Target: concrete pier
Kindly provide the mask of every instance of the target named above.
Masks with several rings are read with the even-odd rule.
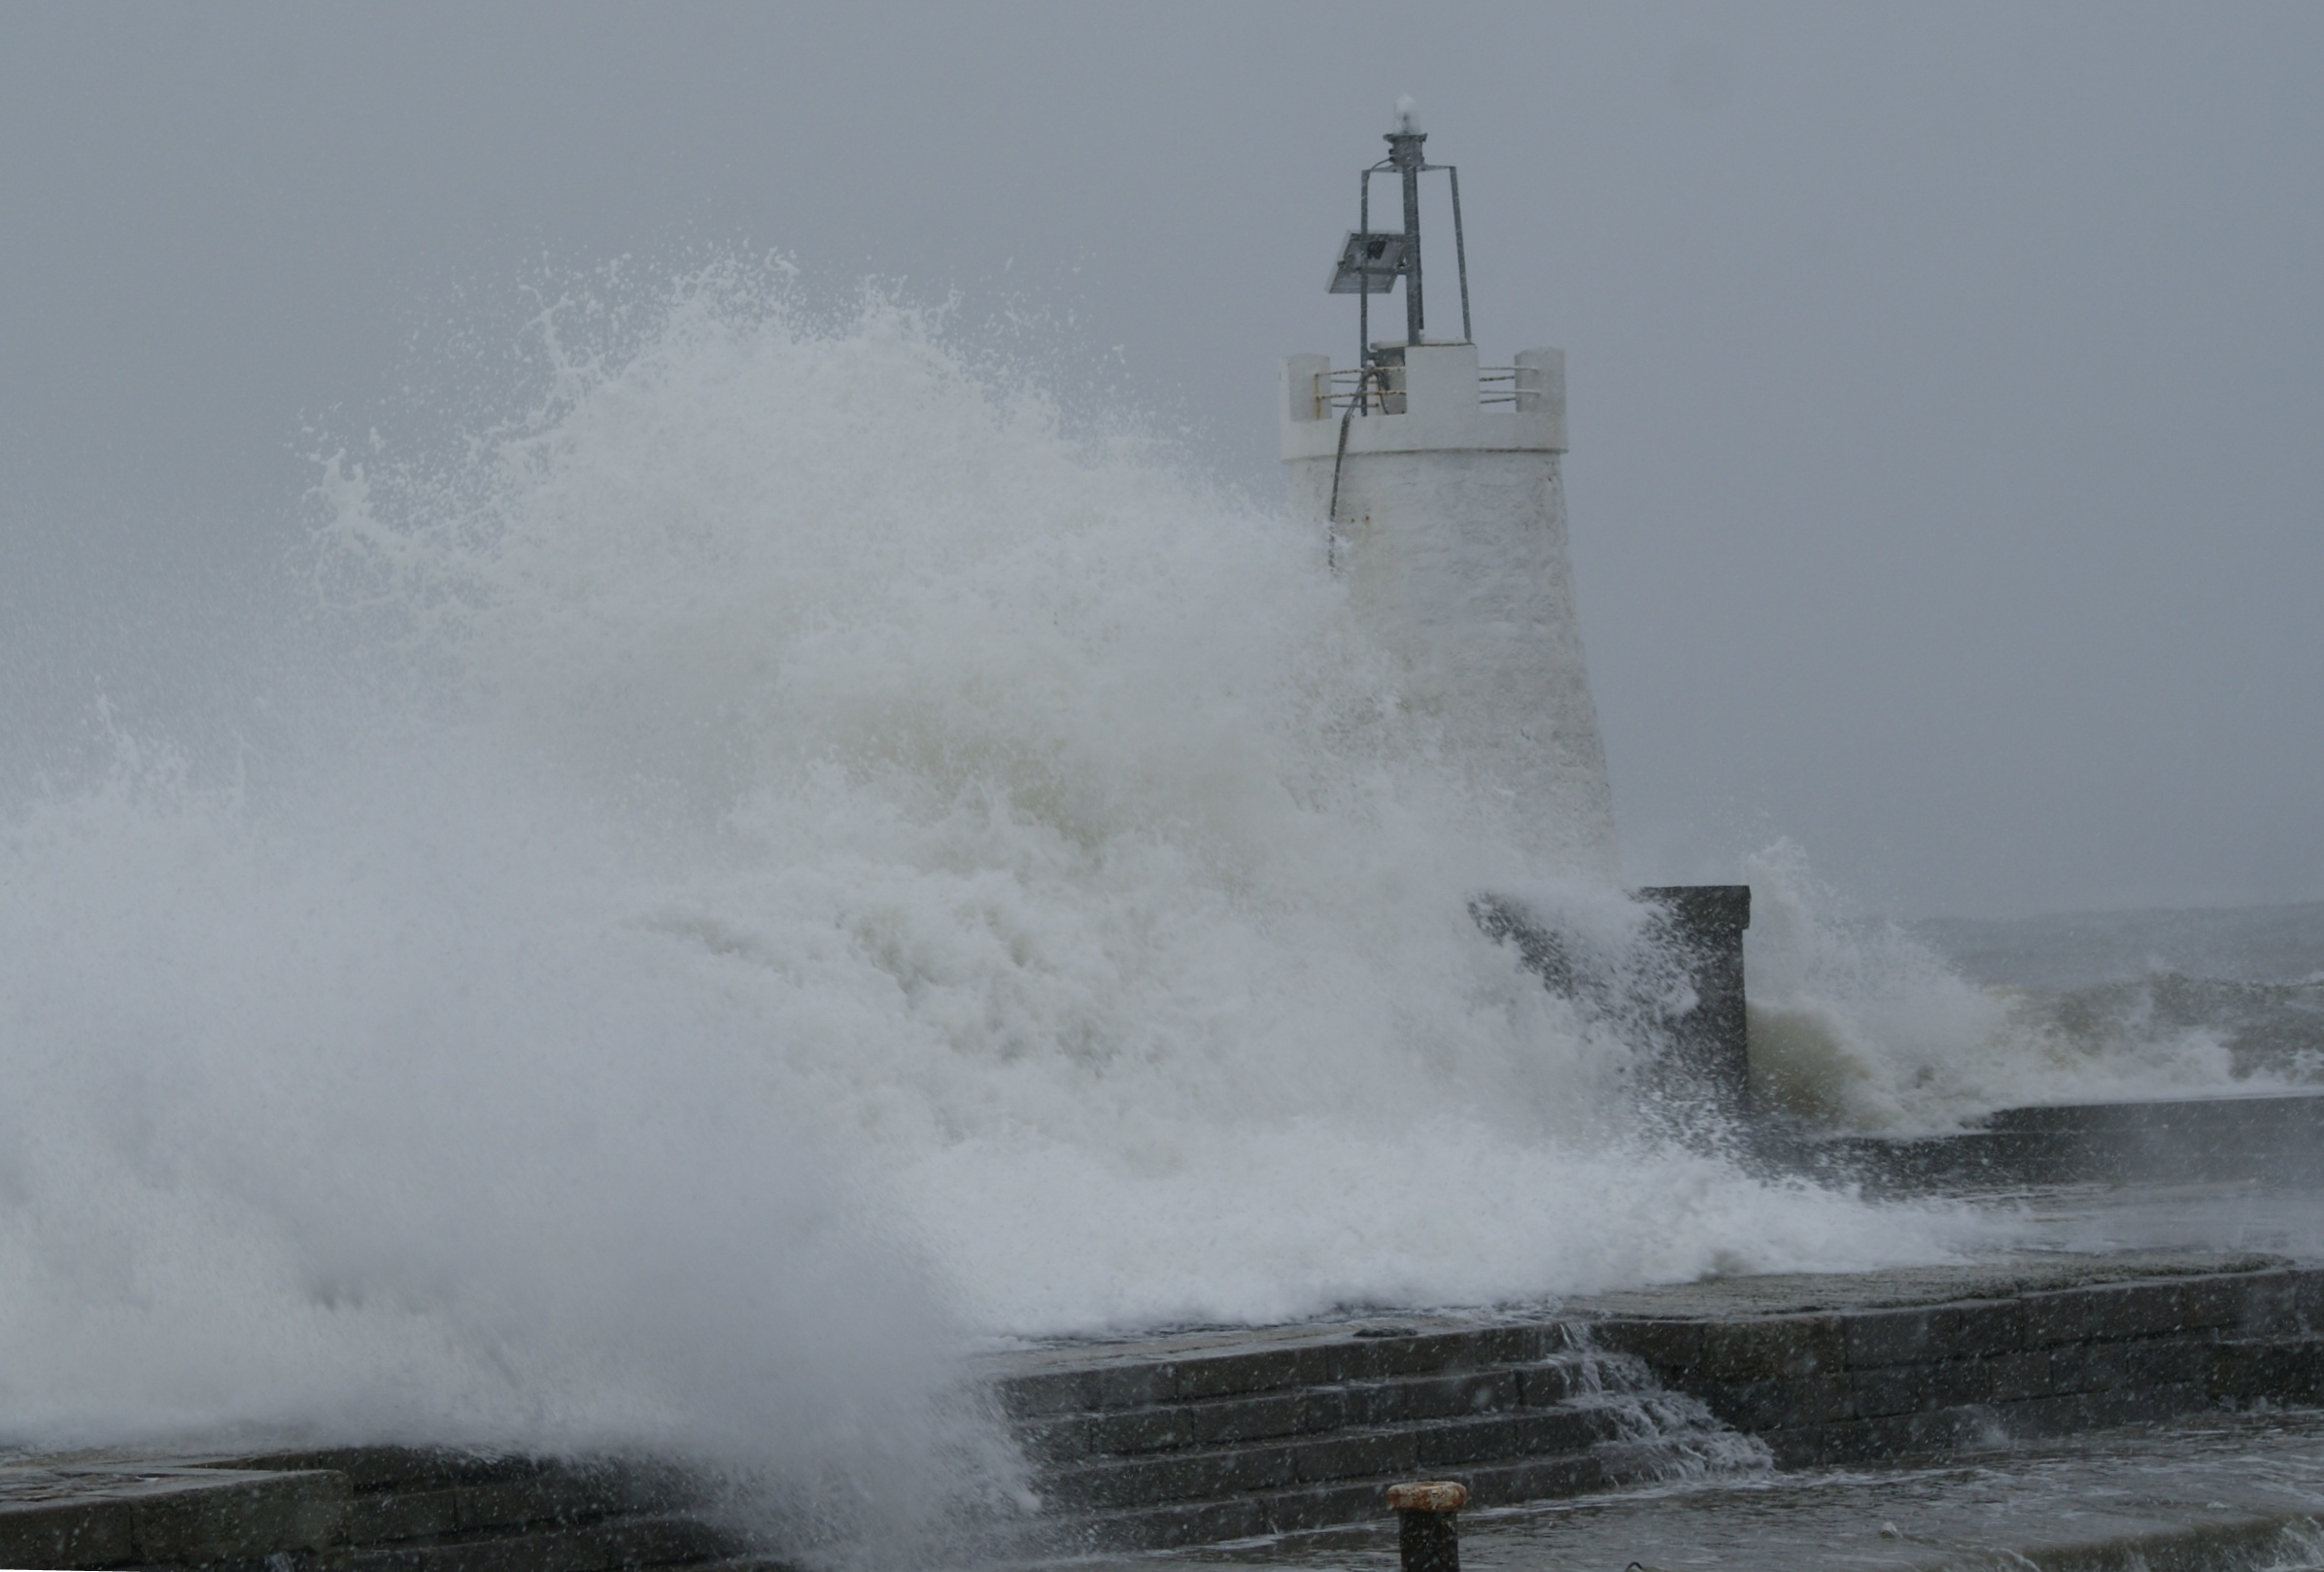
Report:
[[[709,1494],[679,1468],[640,1458],[551,1459],[429,1448],[369,1447],[265,1452],[94,1454],[0,1460],[0,1566],[50,1568],[205,1568],[217,1572],[611,1572],[615,1569],[741,1564],[748,1546],[707,1513]]]
[[[2026,1107],[1997,1111],[1957,1132],[1936,1135],[1828,1137],[1772,1122],[1751,1132],[1758,1152],[1768,1164],[1889,1194],[1971,1194],[2063,1185],[2144,1185],[2229,1182],[2324,1190],[2324,1093],[2297,1092],[2177,1100]]]

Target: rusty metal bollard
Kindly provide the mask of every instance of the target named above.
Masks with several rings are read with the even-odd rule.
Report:
[[[1456,1514],[1467,1503],[1467,1487],[1455,1482],[1426,1481],[1403,1483],[1387,1487],[1387,1504],[1399,1514],[1401,1572],[1459,1572]]]

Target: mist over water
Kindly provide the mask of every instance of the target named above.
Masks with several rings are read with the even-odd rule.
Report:
[[[1075,412],[892,300],[825,321],[748,269],[718,269],[611,308],[586,299],[545,317],[505,419],[435,448],[328,458],[315,495],[319,700],[237,778],[187,767],[161,735],[115,735],[111,769],[7,804],[0,845],[0,1433],[29,1445],[254,1431],[542,1446],[654,1445],[719,1461],[788,1489],[876,1474],[929,1519],[1014,1488],[1007,1449],[952,1392],[963,1349],[1026,1335],[1303,1316],[1354,1305],[1489,1304],[1715,1273],[1855,1267],[1957,1255],[1986,1236],[1967,1214],[1756,1179],[1640,1111],[1635,1036],[1549,994],[1466,914],[1480,889],[1526,896],[1620,948],[1639,933],[1629,902],[1523,862],[1496,803],[1474,800],[1349,613],[1316,538],[1196,476],[1123,422]],[[2103,1044],[2024,1078],[2002,1004],[1911,942],[1828,920],[1802,866],[1781,852],[1760,868],[1751,965],[1798,1103],[1841,1123],[1931,1123],[2105,1070]]]

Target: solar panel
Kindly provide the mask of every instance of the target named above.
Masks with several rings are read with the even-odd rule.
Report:
[[[1389,291],[1404,269],[1407,236],[1397,231],[1349,232],[1331,280],[1329,293],[1384,293]]]

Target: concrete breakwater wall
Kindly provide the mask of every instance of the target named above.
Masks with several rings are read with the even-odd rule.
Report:
[[[1774,1166],[1862,1184],[1873,1192],[1963,1194],[2033,1186],[2080,1183],[2258,1182],[2279,1187],[2324,1187],[2324,1093],[2296,1093],[2068,1106],[2034,1106],[1997,1111],[1959,1132],[1935,1136],[1816,1138],[1769,1122],[1750,1132],[1757,1152]]]
[[[1609,1296],[1589,1327],[1598,1343],[1631,1352],[1727,1422],[1766,1442],[1780,1467],[1851,1463],[2085,1431],[2257,1401],[2312,1404],[2324,1399],[2324,1271],[2266,1259],[2160,1258],[2108,1261],[2099,1281],[2056,1282],[2087,1265],[2018,1272],[1962,1269],[1875,1276],[1828,1291],[1815,1278],[1744,1280],[1658,1295]]]
[[[1058,1548],[1198,1543],[1380,1518],[1384,1484],[1418,1473],[1463,1481],[1479,1504],[1513,1503],[1690,1474],[1744,1460],[1742,1439],[1777,1467],[1868,1461],[2053,1436],[2259,1401],[2312,1404],[2324,1398],[2324,1273],[2271,1258],[2172,1253],[1834,1276],[1730,1280],[1573,1301],[1541,1317],[1464,1326],[1433,1318],[1229,1334],[1019,1357],[1002,1388],[1046,1472]]]
[[[1480,1505],[1545,1499],[1692,1475],[1934,1454],[2240,1406],[2324,1403],[2324,1271],[2269,1258],[2176,1252],[1819,1277],[1741,1279],[1615,1294],[1500,1318],[1415,1316],[1042,1348],[990,1356],[983,1370],[1037,1465],[1044,1508],[1007,1548],[1021,1555],[1193,1544],[1381,1519],[1386,1483],[1419,1474],[1462,1480]],[[753,1565],[751,1547],[717,1519],[711,1494],[675,1468],[634,1460],[564,1461],[377,1448],[204,1456],[26,1458],[0,1464],[0,1564],[62,1567],[195,1566],[377,1572],[610,1572],[617,1568]]]
[[[152,1456],[77,1455],[0,1462],[0,1565],[42,1568],[197,1567],[219,1572],[612,1572],[619,1568],[746,1565],[743,1539],[714,1520],[709,1493],[677,1468],[637,1459],[564,1460],[482,1454],[442,1449],[374,1447],[262,1453]]]

